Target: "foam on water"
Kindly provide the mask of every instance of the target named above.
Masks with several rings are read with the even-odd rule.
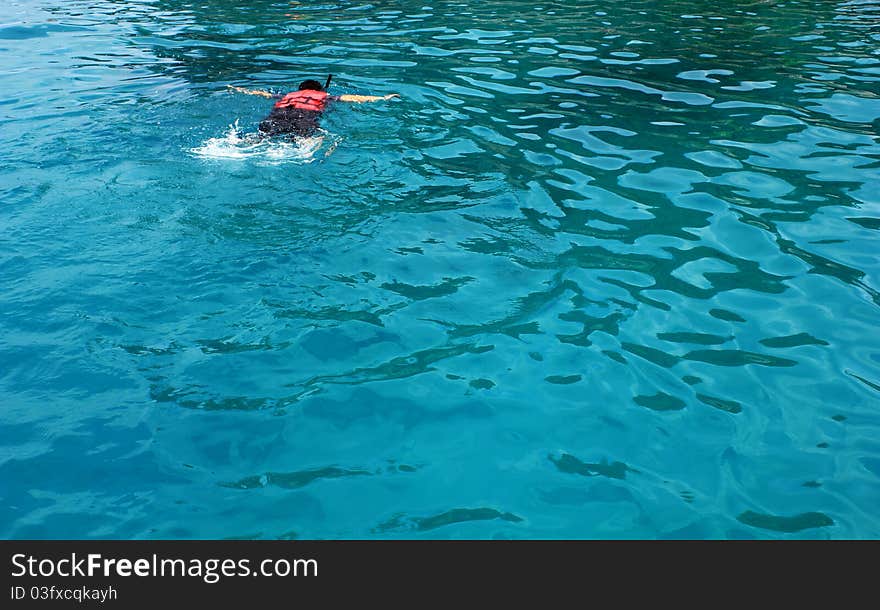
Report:
[[[308,138],[300,138],[294,141],[283,139],[265,137],[256,132],[242,133],[238,119],[229,128],[223,136],[210,138],[200,145],[188,150],[195,156],[208,159],[249,159],[274,163],[290,162],[300,164],[307,164],[327,157],[338,145],[340,138],[324,130],[320,130],[319,135]]]

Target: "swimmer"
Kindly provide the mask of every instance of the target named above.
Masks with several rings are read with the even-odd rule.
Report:
[[[392,99],[400,95],[395,93],[382,96],[356,95],[346,94],[335,96],[327,93],[332,75],[323,87],[316,80],[306,80],[301,83],[298,90],[283,95],[261,90],[251,90],[230,85],[228,87],[237,92],[278,100],[270,113],[259,125],[260,135],[267,136],[286,134],[306,138],[314,136],[318,130],[320,117],[330,102],[338,101],[356,103],[372,102]]]

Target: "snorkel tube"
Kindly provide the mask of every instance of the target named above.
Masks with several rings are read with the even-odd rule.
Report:
[[[333,75],[331,74],[329,74],[325,83],[324,87],[324,91],[327,91],[330,85]]]

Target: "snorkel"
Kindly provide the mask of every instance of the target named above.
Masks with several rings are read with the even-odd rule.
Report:
[[[327,91],[330,85],[333,75],[331,74],[329,74],[326,81],[323,89],[325,90],[323,91]]]

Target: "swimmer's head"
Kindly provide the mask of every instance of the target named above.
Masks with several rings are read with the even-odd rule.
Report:
[[[299,90],[310,90],[323,91],[323,88],[319,82],[314,80],[306,80],[299,84]]]

